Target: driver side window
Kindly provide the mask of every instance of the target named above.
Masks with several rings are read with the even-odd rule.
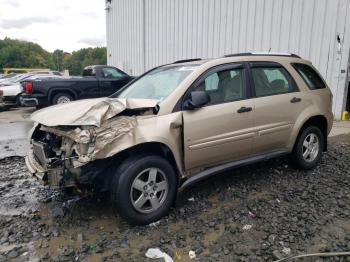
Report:
[[[120,78],[121,78],[125,75],[123,73],[113,68],[103,68],[102,71],[103,77],[107,79]]]
[[[213,73],[205,78],[194,90],[197,91],[204,91],[210,96],[210,105],[240,100],[246,97],[245,78],[245,72],[243,68],[234,68]]]

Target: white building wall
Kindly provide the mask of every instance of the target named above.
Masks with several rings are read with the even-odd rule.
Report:
[[[334,97],[334,103],[333,110],[338,118],[345,105],[347,76],[350,46],[350,0],[111,0],[110,8],[106,14],[107,28],[108,64],[117,66],[131,74],[138,75],[155,66],[187,58],[208,58],[221,56],[232,53],[258,51],[285,52],[295,53],[313,62],[331,87]],[[340,39],[340,45],[337,40],[338,35]]]

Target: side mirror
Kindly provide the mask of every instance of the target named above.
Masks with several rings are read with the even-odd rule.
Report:
[[[201,107],[209,103],[210,102],[210,98],[208,94],[204,91],[192,91],[190,94],[191,97],[183,103],[183,108],[189,110],[193,110]]]

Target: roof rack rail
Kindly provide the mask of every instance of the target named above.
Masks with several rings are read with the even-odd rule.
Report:
[[[228,57],[243,56],[249,56],[253,54],[251,53],[246,52],[244,53],[236,53],[224,55],[224,57]]]
[[[293,53],[286,53],[262,52],[248,52],[244,53],[236,53],[232,54],[224,55],[224,57],[228,57],[243,56],[285,56],[290,57],[301,58],[301,57]]]
[[[181,63],[190,62],[203,60],[200,58],[191,58],[193,59],[188,59],[178,60],[174,62],[172,63],[174,64]]]

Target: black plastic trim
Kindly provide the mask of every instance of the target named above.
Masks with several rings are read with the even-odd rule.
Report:
[[[297,84],[289,71],[281,64],[276,62],[268,61],[251,61],[247,63],[249,64],[249,69],[248,71],[251,83],[251,87],[253,96],[257,98],[270,96],[279,95],[297,92],[301,92]],[[262,96],[256,96],[254,79],[252,73],[251,69],[256,67],[260,67],[277,68],[283,68],[287,74],[288,81],[292,88],[293,89],[288,92],[282,93],[269,94]]]
[[[203,59],[199,58],[191,58],[193,59],[188,59],[178,60],[172,63],[175,64],[189,62],[200,61]]]
[[[272,54],[274,53],[268,54],[269,53],[263,54],[259,54],[247,52],[243,53],[236,53],[224,55],[224,57],[229,57],[246,56],[275,56],[288,57],[301,58],[300,56],[293,53],[289,54]]]
[[[227,163],[209,168],[189,178],[182,183],[178,190],[179,193],[183,192],[186,188],[200,181],[212,176],[217,175],[229,170],[240,167],[245,166],[250,164],[268,160],[274,158],[286,155],[290,152],[286,151],[275,151],[273,152],[272,152],[260,155],[253,156],[248,158]]]

